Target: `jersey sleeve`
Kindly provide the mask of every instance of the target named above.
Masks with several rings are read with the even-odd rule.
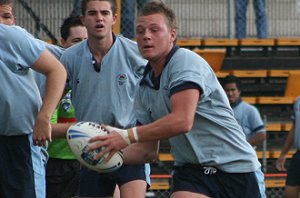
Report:
[[[252,106],[250,113],[249,119],[250,127],[252,128],[252,132],[254,133],[258,133],[265,132],[265,129],[263,121],[259,112],[256,107]]]
[[[24,69],[31,67],[36,61],[40,56],[45,49],[45,45],[41,42],[37,42],[35,38],[29,33],[24,29],[17,26],[9,26],[1,25],[0,27],[1,49],[4,49],[0,56],[3,61],[7,63],[11,68],[11,70],[17,72]]]

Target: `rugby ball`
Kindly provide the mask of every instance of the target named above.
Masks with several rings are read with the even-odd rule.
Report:
[[[89,146],[94,143],[89,143],[89,139],[96,136],[107,135],[109,132],[103,129],[99,124],[92,122],[77,122],[69,127],[67,133],[67,140],[71,150],[82,165],[92,170],[105,173],[114,171],[118,169],[122,166],[123,162],[123,156],[121,152],[115,153],[111,159],[107,162],[105,162],[106,157],[107,159],[108,153],[101,158],[97,160],[94,160],[94,156],[100,152],[105,148],[103,147],[89,152]]]

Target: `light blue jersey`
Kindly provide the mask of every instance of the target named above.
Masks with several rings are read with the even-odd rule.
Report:
[[[160,79],[160,84],[158,89],[152,88],[150,80],[152,73],[151,69],[143,79],[136,100],[137,118],[143,125],[161,118],[171,112],[170,98],[172,89],[186,83],[193,83],[201,88],[202,93],[197,106],[194,124],[191,131],[184,134],[173,137],[169,139],[171,146],[171,152],[175,159],[175,165],[190,164],[201,164],[205,166],[214,166],[226,172],[235,173],[251,172],[257,170],[260,166],[255,152],[251,145],[247,142],[244,134],[241,128],[235,119],[227,97],[223,89],[219,83],[213,71],[205,60],[195,53],[186,49],[179,48],[171,57],[161,74]]]
[[[32,137],[33,129],[36,117],[41,107],[42,102],[39,91],[33,76],[33,71],[31,67],[46,49],[44,43],[37,42],[35,38],[25,30],[17,26],[7,26],[0,23],[0,79],[1,83],[0,90],[0,139],[1,143],[0,156],[0,189],[0,194],[9,197],[45,197],[45,161],[44,149],[38,146],[34,146]]]
[[[72,103],[74,107],[77,121],[91,121],[106,124],[120,128],[129,128],[136,125],[136,119],[134,111],[134,101],[140,80],[142,77],[146,63],[146,60],[142,58],[138,50],[136,43],[122,36],[117,36],[111,48],[103,58],[100,67],[100,71],[96,71],[94,58],[88,46],[88,39],[80,43],[67,49],[63,54],[60,60],[65,66],[67,70],[69,83],[69,87],[72,91]],[[150,166],[146,163],[145,168],[146,181],[150,186]]]
[[[72,102],[74,106],[77,120],[80,121],[93,121],[99,123],[103,123],[121,128],[128,128],[136,125],[136,120],[133,109],[133,104],[139,82],[142,76],[146,62],[139,54],[137,45],[132,41],[121,36],[116,38],[115,42],[107,54],[102,59],[100,72],[97,72],[94,68],[92,55],[88,47],[88,40],[84,41],[72,47],[67,49],[61,58],[61,62],[66,66],[70,88],[72,91]]]
[[[0,79],[1,83],[0,90],[0,104],[1,108],[0,119],[0,135],[10,136],[15,135],[28,134],[32,133],[35,119],[38,112],[41,106],[41,100],[37,85],[34,80],[31,67],[45,49],[45,44],[36,41],[31,34],[19,27],[15,26],[7,26],[2,24],[0,27],[0,38],[6,38],[1,40],[0,45]]]
[[[253,137],[256,133],[265,133],[265,131],[264,124],[258,111],[257,108],[252,105],[249,104],[242,101],[239,101],[236,105],[232,106],[234,112],[234,116],[238,122],[242,127],[244,133],[245,133],[247,141]]]
[[[295,125],[294,143],[297,150],[300,150],[300,97],[298,97],[295,102],[293,107],[294,115],[293,117]]]

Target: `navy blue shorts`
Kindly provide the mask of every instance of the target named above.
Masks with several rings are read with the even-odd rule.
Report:
[[[300,184],[300,151],[297,151],[293,156],[293,158],[292,158],[288,168],[286,181],[286,185],[293,186],[299,186]]]
[[[0,197],[15,197],[26,198],[45,197],[45,165],[44,156],[42,152],[42,148],[37,146],[33,146],[32,141],[32,134],[28,135],[8,136],[0,136]]]
[[[234,197],[253,198],[261,198],[260,193],[256,177],[254,172],[246,173],[227,173],[218,169],[214,167],[207,166],[195,165],[188,164],[183,166],[175,166],[174,169],[173,174],[172,193],[179,191],[187,191],[196,193],[200,193],[210,197],[219,198],[230,198]]]
[[[138,180],[142,180],[146,181],[145,165],[143,164],[141,165],[124,165],[119,169],[111,173],[99,173],[88,169],[84,167],[82,167],[80,179],[80,196],[87,197],[100,197],[111,196],[113,195],[116,184],[121,185],[131,181]]]
[[[81,166],[78,160],[49,158],[46,169],[46,197],[49,198],[62,198],[73,197],[78,196],[79,187],[80,171]]]

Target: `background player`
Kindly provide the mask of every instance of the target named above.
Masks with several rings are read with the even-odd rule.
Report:
[[[300,97],[298,97],[295,102],[294,104],[293,111],[294,109],[294,114],[292,118],[293,120],[293,124],[291,129],[287,137],[283,147],[280,155],[276,162],[276,168],[280,171],[286,171],[285,164],[286,160],[286,156],[288,152],[292,147],[294,145],[297,151],[295,152],[291,161],[288,168],[285,188],[284,192],[285,198],[299,198],[300,196]]]
[[[128,128],[136,125],[136,119],[133,110],[133,104],[136,91],[143,72],[146,61],[140,56],[136,43],[124,37],[113,35],[112,28],[116,21],[116,0],[82,0],[82,13],[81,20],[87,29],[88,35],[88,39],[66,50],[61,58],[61,62],[66,66],[68,73],[70,87],[72,91],[72,101],[75,108],[76,118],[79,121],[93,121],[99,123],[108,123],[113,126],[121,128]],[[121,198],[144,197],[147,185],[146,180],[149,184],[149,165],[139,164],[133,165],[123,165],[119,170],[109,174],[99,173],[83,168],[80,181],[80,197],[105,197],[112,196],[116,183],[120,188]],[[156,156],[158,152],[151,147],[156,147],[156,144],[148,143],[151,148],[147,150],[146,147],[142,147],[134,146],[123,151],[125,156],[125,164],[127,159],[133,157],[135,153],[139,153],[141,157],[145,161]],[[70,124],[59,124],[53,127],[54,131],[59,130],[64,134]]]
[[[247,103],[242,100],[241,95],[241,83],[240,79],[233,75],[229,75],[222,79],[222,84],[234,113],[234,116],[242,128],[247,140],[255,149],[257,145],[261,145],[266,138],[266,130],[263,122],[259,112],[256,107]],[[255,172],[259,181],[259,185],[262,198],[266,197],[265,193],[265,189],[264,174],[260,169]]]

